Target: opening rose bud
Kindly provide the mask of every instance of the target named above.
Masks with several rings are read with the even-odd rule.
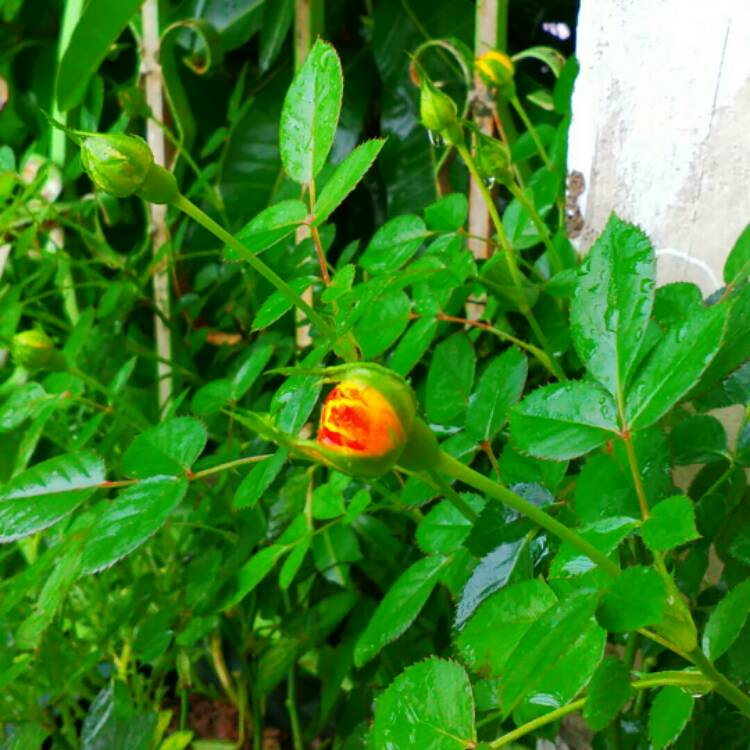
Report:
[[[514,75],[514,65],[509,56],[496,50],[491,50],[480,57],[474,62],[478,73],[483,80],[488,86],[503,90],[512,86]]]
[[[317,439],[319,444],[334,451],[353,455],[382,457],[399,450],[404,444],[404,428],[390,402],[375,388],[362,383],[346,381],[341,383],[332,390],[324,402]]]

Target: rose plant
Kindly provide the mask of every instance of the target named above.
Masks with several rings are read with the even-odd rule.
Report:
[[[229,123],[206,135],[199,161],[181,150],[173,170],[157,165],[149,146],[95,106],[95,93],[79,94],[61,62],[56,102],[79,107],[77,129],[50,115],[56,133],[70,137],[63,196],[48,197],[51,164],[26,182],[10,147],[0,152],[3,228],[11,248],[2,304],[0,387],[0,713],[3,748],[226,748],[329,747],[338,750],[444,750],[534,747],[537,740],[566,737],[574,720],[596,749],[745,747],[750,730],[750,510],[745,469],[750,463],[750,228],[744,231],[726,259],[723,288],[705,300],[692,283],[655,285],[655,253],[644,232],[614,215],[582,259],[565,232],[565,143],[575,62],[546,47],[477,55],[449,28],[404,50],[397,92],[411,129],[357,142],[338,52],[318,38],[277,102],[278,168],[264,206],[238,211],[231,189],[240,184],[249,203],[255,189],[232,164],[262,139],[242,72],[229,95]],[[143,286],[161,261],[172,271],[170,399],[156,400],[151,308]],[[388,210],[370,235],[337,243],[341,211],[379,190],[374,174],[385,175]],[[437,195],[398,212],[407,195],[397,170],[415,131]],[[146,202],[165,204],[172,237],[152,261],[134,232]],[[192,710],[200,698],[231,717],[234,736],[208,739]],[[194,139],[181,79],[171,77],[164,35],[165,74],[180,135]],[[469,236],[468,177],[475,179],[489,217],[487,237]],[[177,19],[172,34],[191,28],[214,53],[233,42],[201,19]],[[403,13],[385,4],[374,12],[374,46],[384,81],[393,80],[378,35]],[[487,87],[496,136],[477,127],[474,72]],[[552,88],[531,91],[522,68],[532,59],[551,67]],[[713,412],[727,406],[741,415],[735,436]],[[51,247],[52,230],[68,232],[63,246]],[[270,6],[263,24],[285,27]],[[261,60],[276,59],[261,37]],[[237,146],[239,122],[252,134]],[[530,103],[551,115],[530,117]]]

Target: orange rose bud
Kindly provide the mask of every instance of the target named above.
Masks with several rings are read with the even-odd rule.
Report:
[[[375,388],[366,384],[350,381],[343,381],[331,391],[324,402],[317,439],[318,444],[332,450],[346,454],[379,457],[385,456],[401,447],[404,441],[404,428],[390,402]]]

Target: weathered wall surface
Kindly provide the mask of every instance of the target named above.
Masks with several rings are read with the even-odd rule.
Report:
[[[581,0],[577,54],[582,65],[574,94],[568,170],[581,172],[587,188],[578,201],[586,224],[576,244],[584,252],[603,227],[611,210],[642,227],[651,237],[659,255],[659,281],[692,280],[708,294],[720,286],[723,261],[750,217],[750,0]]]

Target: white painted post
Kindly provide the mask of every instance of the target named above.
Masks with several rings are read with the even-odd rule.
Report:
[[[696,282],[706,295],[721,286],[723,262],[737,237],[750,219],[750,1],[738,0],[582,0],[578,22],[577,54],[582,68],[575,86],[569,152],[569,170],[582,173],[586,189],[578,199],[585,226],[576,241],[581,251],[586,251],[603,227],[611,210],[645,229],[658,252],[658,283],[681,280]]]

